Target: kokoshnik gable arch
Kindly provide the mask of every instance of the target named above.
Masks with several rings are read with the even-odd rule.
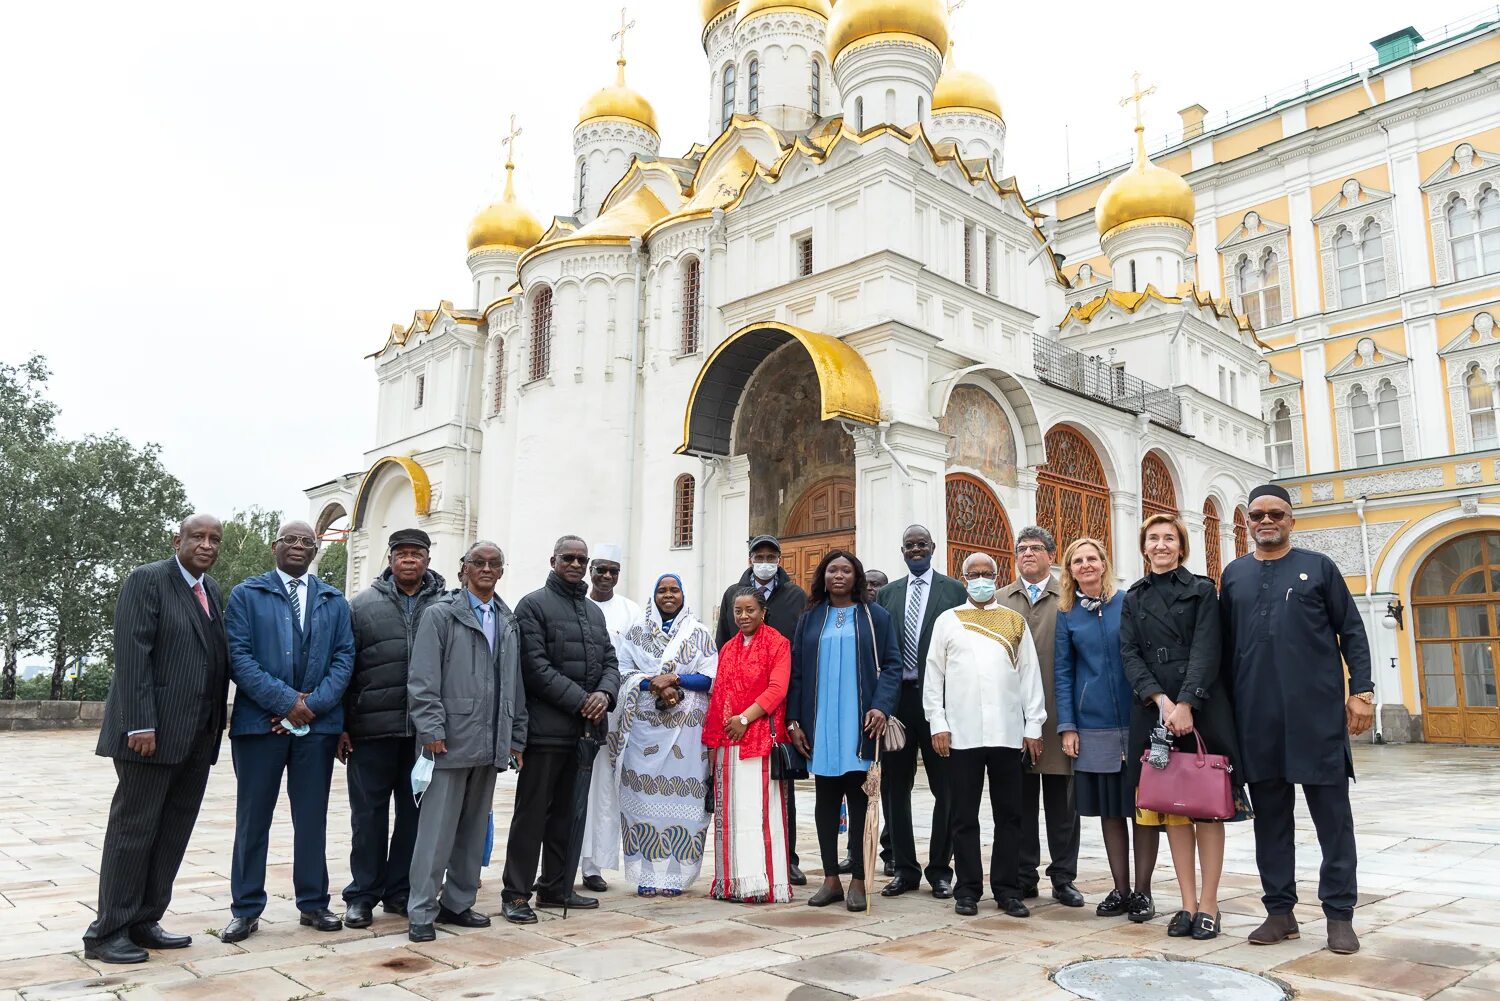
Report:
[[[432,486],[424,468],[412,458],[404,456],[386,456],[377,460],[370,468],[360,485],[350,517],[350,527],[354,530],[363,528],[373,489],[381,479],[381,473],[391,466],[396,467],[410,479],[414,498],[414,515],[425,518],[430,512]]]
[[[821,416],[823,420],[843,419],[866,425],[877,425],[881,419],[878,389],[868,365],[858,351],[838,338],[779,323],[765,322],[744,327],[725,340],[706,361],[693,386],[686,409],[683,444],[676,450],[677,454],[726,457],[730,454],[735,415],[749,380],[761,363],[778,349],[792,341],[800,343],[816,370],[821,396]]]

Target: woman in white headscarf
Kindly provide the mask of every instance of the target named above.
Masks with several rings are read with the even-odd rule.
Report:
[[[715,638],[685,605],[681,580],[675,573],[658,577],[644,617],[628,632],[623,643],[619,766],[619,784],[626,881],[635,883],[641,896],[678,896],[700,875],[709,820],[705,807],[710,766],[702,735],[717,658]]]

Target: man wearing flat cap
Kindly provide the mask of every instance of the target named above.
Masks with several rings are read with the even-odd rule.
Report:
[[[1269,483],[1250,492],[1248,514],[1255,551],[1233,561],[1221,575],[1222,669],[1229,673],[1241,746],[1240,760],[1255,812],[1256,853],[1268,918],[1248,937],[1251,944],[1266,945],[1298,937],[1294,823],[1295,787],[1300,785],[1323,852],[1319,892],[1326,921],[1328,948],[1337,954],[1355,953],[1360,946],[1351,921],[1356,901],[1356,847],[1348,787],[1353,771],[1349,741],[1370,729],[1374,710],[1370,650],[1364,627],[1340,570],[1328,556],[1290,544],[1295,520],[1288,491]]]
[[[430,603],[444,594],[445,579],[430,568],[430,537],[418,528],[396,530],[388,540],[388,565],[379,578],[351,601],[355,654],[353,674],[345,696],[344,731],[339,738],[338,757],[346,766],[352,831],[350,863],[351,881],[343,892],[346,926],[357,928],[369,927],[377,902],[389,913],[406,915],[409,890],[409,871],[419,818],[409,779],[416,757],[416,745],[408,714],[407,695],[409,660],[420,617]],[[388,824],[393,799],[395,819],[393,832]]]

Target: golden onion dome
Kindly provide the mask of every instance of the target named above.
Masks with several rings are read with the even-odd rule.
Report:
[[[944,0],[839,0],[834,6],[828,36],[827,50],[831,61],[835,61],[844,50],[856,42],[879,35],[890,34],[914,36],[929,43],[940,53],[946,53],[949,39],[947,13]]]
[[[702,21],[705,28],[721,14],[736,5],[737,0],[701,0]]]
[[[1003,119],[1002,109],[996,89],[986,80],[978,74],[958,68],[953,57],[953,48],[951,43],[943,71],[934,89],[931,106],[932,114],[938,114],[947,111],[973,111],[990,114],[997,118]]]
[[[739,0],[736,21],[742,21],[755,14],[778,10],[796,10],[814,14],[827,19],[832,16],[832,4],[827,0]]]
[[[515,196],[513,182],[514,163],[506,163],[507,178],[504,193],[501,200],[486,207],[475,218],[469,228],[467,244],[470,252],[481,248],[502,248],[522,252],[535,245],[545,231],[539,220],[519,204]]]
[[[1127,171],[1110,182],[1101,195],[1095,207],[1096,226],[1101,237],[1126,224],[1152,219],[1171,220],[1192,228],[1195,214],[1195,198],[1189,184],[1178,174],[1153,164],[1146,155],[1143,126],[1136,125],[1137,146],[1135,162]]]
[[[589,98],[581,107],[579,115],[579,124],[602,118],[615,118],[628,120],[644,126],[654,133],[657,129],[656,117],[653,107],[643,96],[628,87],[625,82],[625,61],[622,57],[617,63],[617,79],[614,85],[602,89]]]

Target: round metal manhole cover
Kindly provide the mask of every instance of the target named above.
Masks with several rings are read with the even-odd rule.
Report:
[[[1176,1001],[1285,1001],[1286,991],[1271,980],[1243,971],[1205,963],[1149,959],[1106,959],[1075,963],[1058,971],[1052,979],[1060,987],[1091,1001],[1161,1001],[1167,997]]]

